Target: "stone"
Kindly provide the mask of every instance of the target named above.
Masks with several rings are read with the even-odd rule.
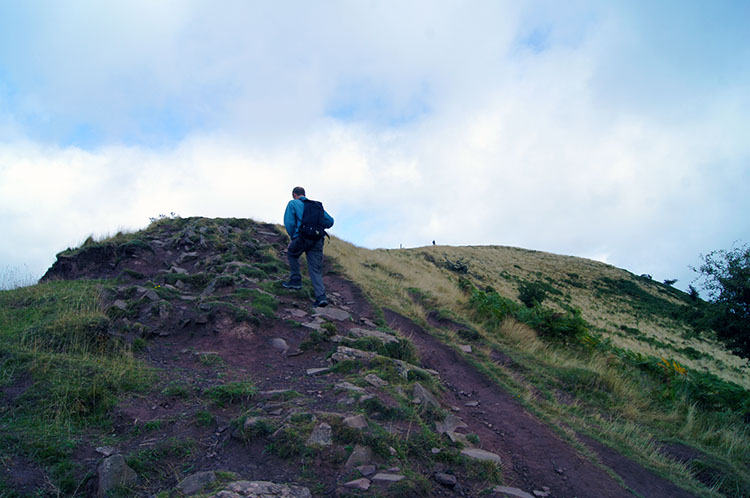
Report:
[[[444,486],[449,487],[453,487],[457,484],[457,480],[454,475],[441,472],[434,474],[435,481]]]
[[[327,367],[323,367],[321,368],[311,368],[306,370],[306,374],[309,376],[313,376],[321,374],[326,373],[331,369]]]
[[[306,443],[310,445],[329,446],[333,444],[332,437],[332,428],[328,423],[323,422],[315,426]]]
[[[508,487],[504,486],[496,486],[493,490],[494,493],[500,493],[504,495],[504,496],[508,496],[518,498],[535,498],[530,494],[525,492],[517,488]]]
[[[302,326],[306,328],[320,332],[324,331],[323,330],[321,324],[320,324],[316,322],[311,322],[307,323],[302,323]]]
[[[379,473],[372,477],[372,482],[384,482],[388,483],[397,482],[405,478],[405,475],[395,474],[383,473]]]
[[[216,480],[216,474],[212,471],[207,471],[203,472],[199,472],[191,475],[182,480],[176,487],[185,495],[192,495],[197,493],[206,486]]]
[[[368,425],[366,417],[362,413],[354,416],[348,417],[343,420],[343,424],[351,428],[356,429],[365,429]]]
[[[285,311],[290,314],[290,315],[295,317],[300,318],[306,317],[309,314],[303,310],[298,309],[294,308],[286,308]]]
[[[98,489],[97,493],[100,498],[107,496],[109,491],[118,486],[128,487],[137,483],[138,477],[134,470],[129,467],[121,454],[116,454],[108,457],[97,467],[98,479]]]
[[[453,443],[457,442],[461,444],[466,447],[473,447],[473,445],[467,438],[464,434],[463,434],[450,431],[446,433]]]
[[[439,409],[440,404],[433,394],[419,383],[415,383],[413,389],[414,404],[429,405]]]
[[[338,346],[336,352],[329,358],[329,362],[336,363],[343,361],[350,360],[354,361],[359,360],[369,362],[377,356],[375,352],[364,351],[344,346]]]
[[[549,497],[550,493],[546,491],[537,490],[533,490],[532,492],[535,497],[541,498],[545,498]]]
[[[95,450],[99,453],[103,455],[104,457],[108,457],[116,453],[116,449],[114,447],[108,446],[103,446],[101,447],[97,447]]]
[[[361,490],[366,491],[370,488],[371,482],[368,478],[362,478],[347,482],[343,486],[347,488]]]
[[[359,328],[353,328],[349,330],[349,334],[354,337],[361,338],[372,337],[377,339],[385,343],[394,343],[398,342],[398,338],[390,334],[381,331],[375,330],[371,330]]]
[[[358,466],[357,469],[363,476],[367,477],[372,475],[376,473],[376,469],[375,465],[361,465],[363,466]]]
[[[469,458],[476,460],[485,461],[489,461],[497,464],[501,464],[501,460],[498,455],[481,449],[475,448],[466,448],[461,451],[461,454]]]
[[[144,297],[151,301],[158,301],[161,299],[160,298],[158,294],[155,290],[151,289],[150,289],[145,292]]]
[[[369,375],[365,376],[365,381],[375,387],[382,387],[388,385],[388,382],[382,379],[376,375],[374,374],[367,374]]]
[[[478,407],[480,403],[479,401],[471,401],[464,404],[467,407]]]
[[[361,393],[365,393],[366,391],[365,389],[345,381],[346,382],[342,382],[335,384],[335,388],[338,389],[342,389],[355,392]]]
[[[358,467],[359,466],[372,464],[373,456],[373,452],[369,447],[357,444],[354,448],[345,465],[348,468]]]
[[[230,484],[223,490],[213,496],[216,498],[270,498],[274,497],[281,498],[313,498],[309,489],[301,486],[293,485],[278,484],[268,481],[237,481]]]
[[[451,413],[449,413],[444,419],[443,421],[435,422],[435,425],[437,433],[440,434],[451,432],[455,432],[456,429],[461,428],[468,428],[468,425],[459,418]]]
[[[463,352],[468,353],[472,353],[472,349],[471,345],[459,345],[459,349]]]
[[[273,338],[269,341],[271,346],[275,349],[285,352],[289,349],[289,345],[288,344],[283,338],[282,338],[277,337]]]
[[[127,307],[127,303],[123,300],[115,300],[112,306],[123,311],[127,311],[128,305]]]
[[[316,308],[314,315],[318,317],[323,317],[339,321],[344,321],[350,319],[350,314],[343,310],[333,307],[329,306],[322,308]]]

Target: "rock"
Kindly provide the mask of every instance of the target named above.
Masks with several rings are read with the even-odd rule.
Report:
[[[453,487],[457,484],[457,480],[454,475],[440,472],[434,475],[435,481],[444,486],[449,487]]]
[[[349,334],[354,337],[361,338],[372,337],[377,339],[385,343],[394,343],[398,342],[398,338],[392,335],[376,330],[371,330],[359,328],[353,328],[349,330]]]
[[[116,453],[116,449],[114,447],[106,446],[101,446],[103,447],[98,447],[97,446],[96,451],[104,456],[104,457],[108,457]]]
[[[306,374],[309,376],[313,376],[325,373],[331,370],[327,367],[322,367],[324,368],[313,368],[307,369]]]
[[[408,373],[412,368],[406,361],[394,359],[393,362],[397,368],[398,372],[404,379],[408,379]]]
[[[363,429],[367,427],[368,423],[366,418],[363,414],[359,414],[354,416],[348,417],[343,420],[343,424],[351,428],[356,429]]]
[[[546,491],[537,490],[533,490],[532,492],[535,497],[541,498],[545,498],[549,497],[550,493]]]
[[[309,489],[301,486],[278,484],[268,481],[237,481],[229,484],[224,490],[214,494],[212,498],[313,498]]]
[[[330,306],[322,308],[317,308],[314,315],[320,317],[324,317],[338,321],[342,321],[350,319],[350,314],[347,312],[340,309],[333,307]]]
[[[369,447],[357,444],[354,448],[345,465],[348,468],[356,467],[364,465],[368,465],[372,464],[373,456],[372,450]]]
[[[469,458],[482,461],[488,461],[493,462],[497,464],[501,464],[501,460],[499,456],[495,454],[481,449],[475,448],[466,448],[461,451],[461,454]]]
[[[374,374],[367,374],[369,375],[365,376],[365,381],[375,387],[382,387],[388,385],[388,382],[382,379],[376,375]]]
[[[143,296],[147,299],[151,301],[159,301],[160,299],[159,295],[158,294],[155,290],[151,289],[147,290]]]
[[[188,273],[189,272],[185,269],[174,265],[170,268],[170,272],[173,273],[183,275],[187,275]]]
[[[464,352],[467,353],[472,353],[472,349],[471,345],[459,345],[459,349]]]
[[[347,482],[343,486],[347,488],[361,490],[366,491],[370,488],[371,482],[368,478],[362,478]]]
[[[367,477],[372,475],[376,473],[376,469],[375,465],[361,465],[363,466],[358,466],[357,469],[363,476]]]
[[[439,422],[435,422],[435,425],[437,433],[440,434],[451,432],[455,432],[456,429],[461,428],[468,428],[468,425],[465,423],[458,417],[450,413],[443,419],[445,420]]]
[[[405,475],[395,474],[383,473],[379,473],[372,477],[372,482],[384,482],[388,483],[397,482],[405,478]]]
[[[200,296],[205,298],[205,297],[209,296],[215,292],[216,282],[216,278],[209,283],[209,285],[201,292]]]
[[[282,338],[277,337],[273,338],[269,341],[271,346],[275,349],[285,352],[289,349],[289,345],[288,344],[283,338]]]
[[[115,300],[112,306],[113,307],[119,309],[126,312],[128,307],[127,304],[124,300]]]
[[[321,324],[315,322],[312,322],[308,323],[302,323],[302,326],[316,331],[320,332],[323,330]]]
[[[285,311],[290,314],[290,315],[299,318],[307,317],[308,313],[302,310],[294,308],[285,308]]]
[[[519,498],[535,498],[530,494],[525,492],[517,488],[508,487],[504,486],[496,486],[493,490],[494,493],[500,493],[504,495],[502,496],[507,496]]]
[[[310,445],[329,446],[333,444],[332,437],[332,428],[328,423],[323,422],[315,426],[306,443]]]
[[[197,493],[206,486],[216,480],[216,474],[212,471],[207,471],[203,472],[199,472],[191,475],[182,480],[176,487],[185,495],[192,495]]]
[[[329,359],[330,362],[337,363],[341,361],[352,360],[352,361],[361,360],[365,362],[369,362],[377,356],[375,352],[364,351],[344,346],[338,346],[336,352]]]
[[[415,383],[413,389],[414,404],[430,405],[434,407],[439,408],[440,404],[439,403],[433,394],[419,383]]]
[[[464,404],[467,407],[478,407],[480,403],[479,401],[471,401]]]
[[[101,498],[107,496],[109,491],[118,486],[130,487],[138,482],[138,475],[126,464],[124,457],[120,454],[116,454],[108,457],[97,467],[98,477],[98,496]]]
[[[346,382],[336,383],[335,388],[340,389],[361,393],[365,393],[366,391],[365,389],[358,386],[356,386],[348,382]]]
[[[463,446],[471,448],[474,445],[466,438],[467,437],[463,434],[450,431],[446,433],[453,443],[458,442],[462,444]]]

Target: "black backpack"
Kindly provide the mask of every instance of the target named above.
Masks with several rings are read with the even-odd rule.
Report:
[[[318,241],[327,235],[324,226],[324,211],[322,202],[305,199],[303,214],[299,230],[299,234],[305,239],[312,241]]]

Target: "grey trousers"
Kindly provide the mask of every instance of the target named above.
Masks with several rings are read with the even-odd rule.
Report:
[[[288,258],[290,270],[289,283],[301,283],[302,277],[301,278],[299,258],[304,252],[306,255],[309,275],[312,284],[316,299],[326,299],[326,294],[322,274],[323,250],[324,239],[312,243],[300,237],[297,237],[290,242],[288,249]]]

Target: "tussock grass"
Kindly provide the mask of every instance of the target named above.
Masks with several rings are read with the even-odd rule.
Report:
[[[72,456],[76,438],[93,430],[104,430],[109,423],[108,412],[121,393],[146,388],[152,378],[152,373],[133,357],[129,346],[111,338],[106,333],[108,319],[99,306],[98,300],[101,284],[93,281],[56,281],[0,292],[0,386],[12,395],[0,409],[0,460],[22,454],[47,470],[52,487],[64,494],[71,493],[77,486]]]

